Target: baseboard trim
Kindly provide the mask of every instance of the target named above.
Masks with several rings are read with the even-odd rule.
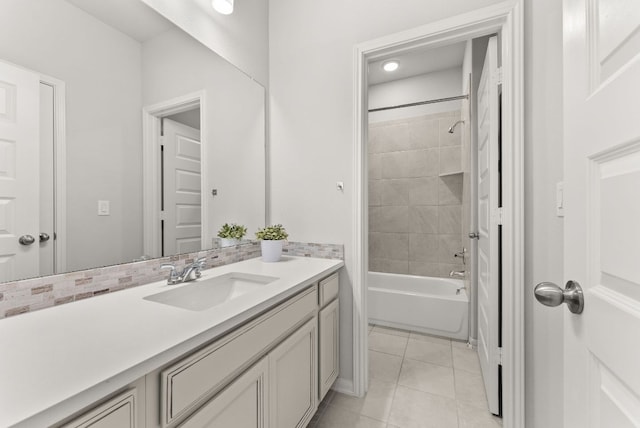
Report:
[[[333,385],[331,389],[334,391],[342,393],[347,395],[356,396],[355,391],[353,380],[351,379],[338,378]]]

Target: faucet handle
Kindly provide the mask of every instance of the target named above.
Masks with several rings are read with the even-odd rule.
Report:
[[[449,277],[454,278],[460,278],[465,279],[466,273],[466,271],[462,270],[453,270],[449,272]]]
[[[463,264],[466,264],[466,256],[467,250],[463,246],[463,250],[460,252],[458,252],[454,253],[454,257],[457,258],[461,258]]]
[[[175,284],[180,281],[179,280],[179,275],[174,264],[162,264],[159,269],[170,269],[169,279],[168,277],[167,282],[169,284]]]
[[[192,263],[193,273],[195,277],[196,278],[200,278],[202,274],[201,271],[204,268],[206,260],[206,257],[201,257],[203,258],[199,258]]]

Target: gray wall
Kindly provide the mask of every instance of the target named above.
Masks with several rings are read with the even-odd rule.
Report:
[[[543,281],[563,282],[563,219],[555,216],[555,183],[563,180],[562,33],[562,2],[554,0],[537,0],[525,2],[525,208],[526,221],[525,240],[525,287],[526,415],[527,427],[558,428],[563,427],[563,316],[566,311],[543,306],[535,301],[532,290],[536,283]]]
[[[222,15],[212,10],[210,1],[178,1],[156,0],[139,0],[146,4],[168,19],[204,45],[215,52],[261,84],[266,87],[269,80],[269,33],[268,12],[269,2],[264,0],[244,0],[235,2],[234,12],[230,15]]]
[[[203,248],[208,248],[221,225],[228,222],[244,224],[250,233],[265,225],[265,89],[218,55],[179,29],[171,29],[142,44],[142,100],[144,105],[150,105],[198,91],[204,91],[206,135],[205,157],[201,166],[208,174],[206,187],[203,191],[203,202],[209,213],[202,223],[204,234]],[[219,191],[215,198],[208,193],[214,188]]]
[[[64,1],[5,0],[2,4],[3,12],[0,16],[0,26],[9,37],[0,37],[0,58],[64,81],[66,85],[67,190],[67,269],[75,270],[130,261],[142,255],[141,108],[140,44]],[[97,200],[110,200],[110,216],[97,216]]]
[[[500,0],[405,0],[399,6],[390,8],[387,0],[327,0],[320,2],[302,2],[298,0],[269,0],[269,57],[271,192],[271,221],[285,224],[292,239],[313,242],[344,243],[346,268],[340,284],[340,341],[341,381],[346,386],[353,377],[352,303],[353,231],[354,166],[353,133],[353,96],[354,92],[353,49],[356,44],[498,3]],[[345,192],[336,191],[336,181],[344,182]]]
[[[272,218],[283,223],[297,240],[345,243],[346,274],[341,278],[341,378],[349,380],[352,375],[352,301],[351,294],[353,186],[353,48],[355,44],[497,3],[493,0],[474,1],[462,0],[410,0],[391,10],[383,0],[329,1],[305,3],[294,0],[270,0],[270,86],[271,98]],[[527,286],[525,303],[527,356],[526,361],[527,394],[525,398],[528,428],[562,426],[562,323],[560,311],[545,310],[533,302],[530,293],[536,279],[562,279],[562,222],[554,216],[555,180],[562,178],[562,144],[561,75],[562,47],[561,2],[554,0],[526,0],[525,4],[526,94],[525,116],[526,160],[525,166],[527,243],[525,258]],[[345,193],[335,190],[336,180],[345,181]]]

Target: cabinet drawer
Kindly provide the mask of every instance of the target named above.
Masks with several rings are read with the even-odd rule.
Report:
[[[107,428],[111,427],[132,428],[136,428],[136,390],[135,388],[118,395],[81,416],[66,424],[61,428]]]
[[[263,428],[268,426],[266,405],[268,362],[268,357],[265,357],[236,379],[217,395],[180,425],[180,428],[224,427],[245,428]]]
[[[321,281],[320,280],[319,288],[320,306],[323,307],[337,297],[339,292],[339,274],[336,272],[330,276]]]
[[[258,357],[264,354],[282,337],[306,319],[317,309],[317,295],[315,287],[311,287],[255,320],[166,369],[161,372],[161,381],[162,399],[161,406],[163,427],[171,424],[185,415],[220,389]]]

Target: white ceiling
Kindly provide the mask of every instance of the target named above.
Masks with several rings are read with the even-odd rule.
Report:
[[[174,27],[172,23],[140,1],[122,0],[67,0],[67,1],[106,24],[128,35],[138,41],[143,42],[153,37]]]
[[[381,60],[377,60],[369,64],[368,77],[368,81],[369,85],[374,85],[442,70],[461,67],[463,62],[466,42],[459,43],[438,48],[426,49],[417,49],[398,55],[388,56]],[[382,69],[382,64],[392,59],[400,62],[399,68],[393,72],[387,72]]]

